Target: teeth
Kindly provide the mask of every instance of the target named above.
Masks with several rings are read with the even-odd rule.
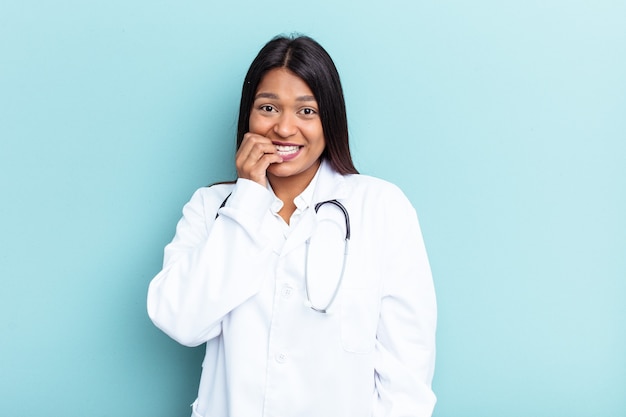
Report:
[[[299,150],[299,146],[292,145],[292,146],[275,145],[278,153],[280,155],[285,155],[292,154],[298,151]]]

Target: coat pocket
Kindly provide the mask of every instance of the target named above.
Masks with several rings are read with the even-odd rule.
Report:
[[[375,346],[379,314],[379,294],[375,289],[365,288],[357,289],[343,289],[341,305],[341,340],[343,349],[348,352],[357,353],[368,353],[372,352]]]

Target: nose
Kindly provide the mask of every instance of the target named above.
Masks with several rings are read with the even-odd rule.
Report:
[[[276,134],[283,138],[286,138],[295,135],[297,131],[297,121],[295,120],[295,116],[287,113],[282,113],[276,122],[273,129]]]

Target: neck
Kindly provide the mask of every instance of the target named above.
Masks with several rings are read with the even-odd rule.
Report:
[[[267,176],[268,180],[275,194],[283,203],[283,208],[279,211],[279,215],[288,223],[291,216],[296,208],[294,201],[296,197],[302,193],[310,183],[319,168],[320,163],[319,160],[314,169],[310,169],[297,175],[282,177],[271,175],[268,171]]]

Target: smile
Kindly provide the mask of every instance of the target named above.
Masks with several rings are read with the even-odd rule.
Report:
[[[300,146],[296,145],[275,145],[278,154],[282,157],[293,155],[297,153],[300,149]]]

